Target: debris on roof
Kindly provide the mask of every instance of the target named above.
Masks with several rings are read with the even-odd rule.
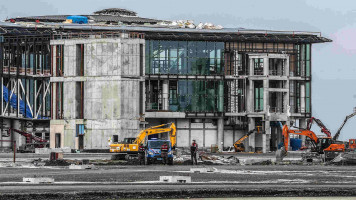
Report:
[[[109,9],[105,9],[94,12],[94,14],[101,15],[105,15],[122,16],[137,16],[137,13],[136,12],[125,9],[117,8],[107,8]]]
[[[193,20],[177,20],[175,21],[169,21],[171,22],[163,21],[158,23],[158,25],[171,27],[172,28],[181,28],[198,29],[206,29],[219,30],[224,28],[220,25],[215,25],[211,23],[200,23],[197,25],[195,25]]]

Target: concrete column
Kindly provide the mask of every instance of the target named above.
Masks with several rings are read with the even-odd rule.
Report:
[[[11,132],[12,136],[11,136],[16,142],[16,146],[17,150],[20,146],[22,146],[26,144],[26,138],[19,134],[14,132]],[[12,125],[11,128],[15,129],[22,130],[20,121],[18,120],[10,120],[12,121]]]
[[[223,118],[219,118],[217,121],[218,135],[218,143],[219,151],[223,151],[224,143],[224,120]]]
[[[289,62],[289,56],[287,53],[288,57],[284,60],[284,68],[285,74],[283,75],[287,76],[290,76],[289,71],[290,73]]]
[[[266,75],[264,76],[269,75],[269,58],[265,57],[267,58],[264,58],[264,74],[262,75]]]
[[[269,145],[266,145],[270,142],[266,140],[270,138],[269,136],[271,135],[270,121],[265,121],[265,132],[266,133],[262,134],[262,143],[263,153],[265,153],[270,150],[267,146]],[[268,138],[267,136],[268,134]]]
[[[249,143],[248,148],[246,146],[246,150],[249,151],[255,152],[255,133],[252,133],[249,137],[248,139]],[[249,118],[249,122],[250,121],[248,125],[248,127],[249,131],[255,129],[255,118]]]
[[[305,119],[299,119],[299,127],[305,129],[307,128],[307,120]],[[300,136],[300,139],[302,139],[302,146],[305,146],[305,142],[306,136]]]
[[[304,113],[305,111],[305,84],[303,83],[304,84],[300,84],[300,102],[301,112]]]
[[[287,80],[286,83],[285,89],[286,88],[288,89],[287,92],[284,92],[283,95],[284,104],[283,105],[284,113],[290,114],[291,113],[290,102],[290,91],[289,93],[290,89],[289,91],[290,86],[289,84],[289,80]],[[289,115],[286,117],[290,117]],[[288,110],[289,108],[289,112]]]
[[[163,101],[162,109],[165,110],[169,110],[169,82],[168,80],[164,80],[162,83],[162,99],[163,97],[162,103]]]
[[[267,77],[264,81],[263,79],[263,90],[264,88],[263,95],[264,95],[263,98],[263,108],[264,112],[268,112],[268,105],[270,105],[269,98],[269,80]]]
[[[52,67],[52,77],[56,77],[56,69],[57,71],[56,65],[57,67],[56,58],[57,53],[56,50],[56,45],[51,45],[52,55],[53,55],[51,59],[52,64],[53,62]]]
[[[254,75],[254,66],[253,59],[249,58],[249,75]]]
[[[248,96],[247,102],[246,100],[247,108],[247,112],[252,113],[250,112],[254,112],[254,82],[251,80],[249,80],[248,93],[247,98]]]

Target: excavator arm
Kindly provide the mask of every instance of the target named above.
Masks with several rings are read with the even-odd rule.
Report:
[[[322,120],[313,117],[312,116],[308,122],[307,129],[308,130],[310,130],[313,123],[314,122],[321,128],[321,132],[325,134],[326,134],[327,137],[331,137],[331,133],[321,121]]]
[[[239,145],[253,133],[257,130],[255,129],[251,130],[247,133],[247,134],[243,136],[239,139],[233,144],[236,151],[239,149]]]
[[[32,133],[28,133],[20,130],[9,128],[9,133],[12,134],[10,133],[15,132],[25,137],[26,137],[28,143],[31,143],[32,141],[33,140],[39,143],[47,143],[48,141],[46,140],[31,134]]]
[[[146,136],[157,134],[159,134],[169,132],[171,144],[174,148],[176,144],[176,127],[174,123],[169,123],[171,124],[164,124],[157,126],[151,127],[147,129],[141,131],[139,135],[137,136],[135,142],[134,140],[134,144],[137,144],[144,143]],[[168,125],[171,125],[167,128],[162,128]]]
[[[303,135],[310,138],[314,143],[316,145],[318,144],[319,140],[315,133],[309,130],[293,130],[289,129],[287,125],[285,125],[284,124],[282,133],[284,138],[284,145],[286,153],[288,151],[289,139],[289,134]]]
[[[338,138],[340,135],[341,131],[348,120],[356,115],[356,112],[353,113],[347,116],[346,117],[345,119],[336,133],[333,138],[333,140],[338,140]]]

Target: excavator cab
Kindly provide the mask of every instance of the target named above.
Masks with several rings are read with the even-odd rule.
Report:
[[[132,144],[135,140],[137,138],[124,138],[124,139],[123,143],[126,144]]]
[[[244,152],[245,150],[244,144],[242,143],[238,144],[236,144],[235,147],[235,151],[238,152]]]
[[[322,154],[324,153],[323,150],[329,147],[332,143],[332,139],[330,138],[319,138],[319,142],[317,148],[318,153]]]

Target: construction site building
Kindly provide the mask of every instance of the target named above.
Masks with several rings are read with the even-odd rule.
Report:
[[[50,97],[49,93],[51,76],[50,69],[51,62],[49,44],[50,38],[50,34],[46,32],[39,32],[9,25],[4,28],[0,26],[0,79],[1,83],[0,92],[1,96],[0,111],[0,124],[1,128],[0,143],[0,151],[7,151],[12,149],[15,141],[18,148],[26,144],[26,138],[18,134],[10,134],[9,128],[24,130],[30,132],[39,137],[49,139],[50,109]]]
[[[108,15],[107,13],[86,16],[94,21],[92,25],[84,24],[69,25],[56,23],[65,20],[66,16],[25,17],[13,19],[23,25],[11,28],[8,23],[1,24],[1,29],[20,29],[37,32],[30,37],[42,44],[41,49],[33,48],[31,41],[23,40],[13,42],[6,38],[16,33],[8,32],[1,37],[0,72],[3,85],[23,100],[28,98],[25,109],[29,106],[34,114],[31,119],[21,114],[20,109],[7,106],[2,94],[1,116],[3,121],[2,130],[12,126],[4,121],[18,120],[22,121],[47,122],[43,129],[47,138],[50,133],[50,147],[89,150],[108,150],[110,142],[117,142],[126,137],[135,137],[139,131],[150,126],[173,122],[177,125],[177,147],[189,147],[192,139],[196,140],[200,147],[208,149],[213,145],[218,145],[220,150],[230,146],[239,138],[252,129],[258,130],[245,141],[246,151],[265,152],[276,150],[282,139],[279,123],[286,124],[296,123],[301,127],[306,127],[306,120],[312,116],[311,92],[312,58],[312,44],[332,41],[317,33],[311,32],[275,31],[226,28],[220,29],[199,29],[160,27],[156,24],[161,21],[131,16],[126,18],[117,14]],[[23,26],[36,20],[47,21],[42,27],[31,28]],[[11,64],[5,66],[7,54],[13,55]],[[45,54],[37,59],[31,59],[31,55],[36,53]],[[93,24],[100,21],[111,25]],[[122,21],[131,26],[119,26]],[[22,33],[20,38],[27,38],[26,33]],[[18,71],[13,73],[11,67],[15,67]],[[15,112],[12,116],[7,111]],[[24,45],[21,51],[19,45]],[[22,88],[28,89],[22,92]]]

